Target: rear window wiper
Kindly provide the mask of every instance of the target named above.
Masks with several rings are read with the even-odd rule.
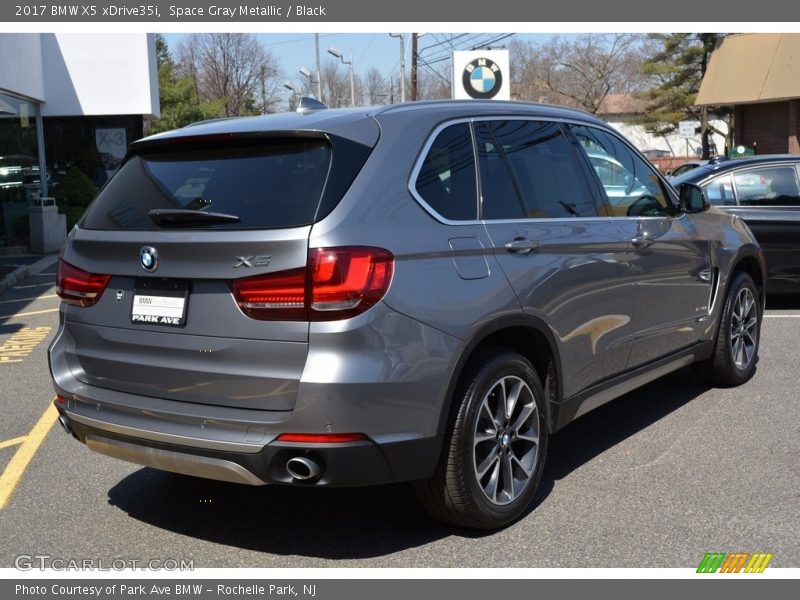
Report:
[[[197,225],[220,223],[220,224],[231,223],[238,223],[242,220],[238,216],[229,214],[214,212],[207,212],[189,209],[153,209],[148,212],[148,216],[153,220],[155,224],[161,227],[189,227]]]

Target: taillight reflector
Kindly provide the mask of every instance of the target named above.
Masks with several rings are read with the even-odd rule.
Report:
[[[366,247],[341,247],[337,248],[318,248],[309,250],[308,267],[236,280],[232,282],[233,295],[242,311],[251,318],[262,320],[299,320],[322,321],[349,318],[365,311],[379,301],[387,292],[392,279],[394,256],[385,249]]]
[[[57,274],[57,283],[56,290],[63,302],[74,305],[84,307],[92,306],[100,299],[110,280],[111,275],[92,274],[82,270],[66,262],[62,259],[59,259]]]

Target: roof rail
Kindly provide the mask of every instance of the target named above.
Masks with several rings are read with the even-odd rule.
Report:
[[[313,98],[304,96],[300,98],[296,111],[297,113],[305,115],[329,108],[324,104]]]

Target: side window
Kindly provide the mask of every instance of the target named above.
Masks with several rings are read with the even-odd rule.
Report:
[[[524,218],[524,212],[514,179],[509,166],[491,131],[486,123],[478,123],[475,130],[476,136],[478,160],[481,183],[481,214],[483,219],[491,220],[518,219]]]
[[[626,146],[616,137],[600,129],[584,126],[570,126],[570,131],[577,138],[589,161],[592,165],[605,192],[610,216],[671,216],[675,214],[675,210],[654,169]]]
[[[734,180],[738,199],[740,204],[745,205],[783,206],[800,204],[800,190],[798,186],[797,175],[794,168],[786,166],[741,171],[734,173]]]
[[[491,194],[498,193],[501,188],[504,194],[503,211],[514,211],[514,191],[524,210],[523,218],[553,218],[598,216],[594,198],[578,162],[578,158],[557,123],[522,120],[501,120],[484,122],[483,137],[479,137],[479,152],[482,161],[500,163],[499,159],[504,158],[508,166],[505,175],[499,167],[495,169],[503,183],[488,182],[493,175],[487,167],[487,175],[482,174],[482,181],[487,180]],[[492,218],[492,208],[485,205],[488,198],[484,197],[484,218]]]
[[[447,127],[438,134],[428,151],[415,182],[415,188],[420,197],[435,211],[444,218],[451,220],[477,220],[477,196],[476,175],[471,135],[468,123],[461,123]]]
[[[708,201],[714,205],[736,205],[731,175],[728,174],[714,179],[703,186],[705,190]]]

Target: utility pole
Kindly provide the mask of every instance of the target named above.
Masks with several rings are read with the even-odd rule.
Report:
[[[267,114],[266,107],[266,95],[265,84],[266,74],[265,72],[266,68],[263,64],[260,69],[261,81],[262,103],[262,115]]]
[[[400,40],[400,77],[399,81],[400,91],[400,101],[405,103],[405,34],[403,33],[398,34],[390,33],[390,37],[398,37]]]
[[[410,100],[415,101],[417,100],[417,83],[418,55],[418,33],[412,33],[412,48],[411,50],[412,54],[411,77],[411,85]]]
[[[324,100],[322,96],[321,75],[321,70],[319,40],[319,33],[315,33],[315,40],[316,62],[316,69],[317,91],[317,99],[324,104]]]

